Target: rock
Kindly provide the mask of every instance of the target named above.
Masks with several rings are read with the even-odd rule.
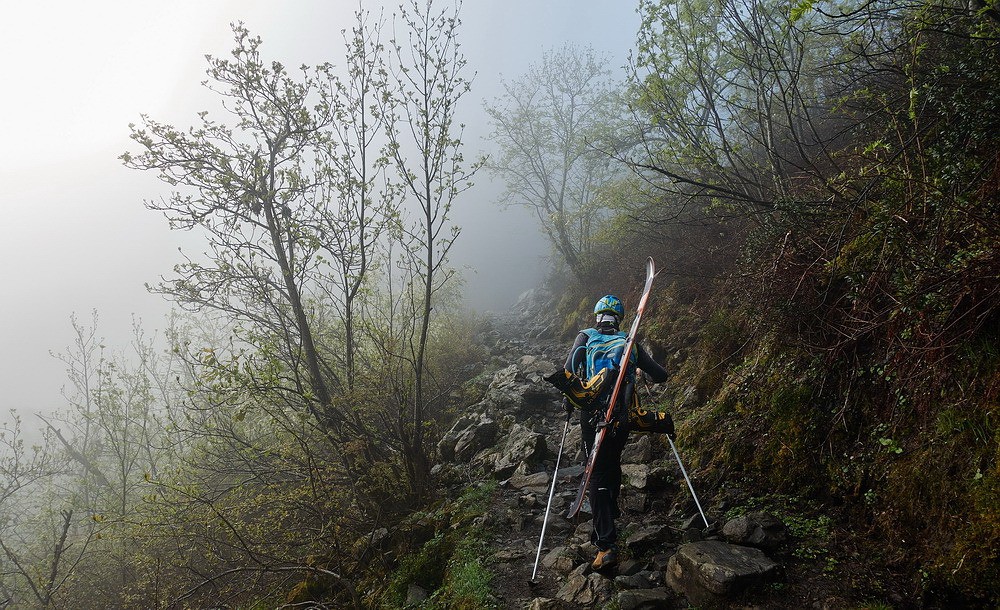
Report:
[[[673,607],[671,594],[665,588],[652,588],[648,589],[636,589],[623,591],[618,594],[615,599],[619,610],[652,610]]]
[[[561,482],[570,481],[578,481],[585,468],[583,465],[571,465],[573,466],[560,467],[558,478]],[[568,492],[568,494],[571,498],[575,497],[575,492]]]
[[[657,571],[661,572],[667,569],[670,560],[673,555],[671,554],[657,554],[650,559],[650,563],[651,567]]]
[[[534,493],[525,493],[517,497],[517,507],[529,509],[534,508],[538,504],[537,495]]]
[[[664,525],[658,526],[643,526],[637,531],[629,535],[625,545],[629,549],[631,556],[643,556],[655,552],[660,551],[665,543],[669,541],[671,533],[668,527]]]
[[[369,545],[373,548],[381,549],[388,542],[390,537],[388,529],[384,527],[373,530],[369,536]]]
[[[650,497],[647,493],[640,491],[628,490],[628,493],[623,493],[620,501],[625,511],[634,514],[644,514],[648,512],[651,504]]]
[[[682,411],[688,409],[692,409],[698,406],[701,401],[696,385],[690,385],[683,391],[677,408]]]
[[[516,422],[506,434],[506,441],[500,451],[493,468],[497,478],[509,477],[520,464],[531,465],[536,464],[544,457],[546,449],[545,437]]]
[[[591,573],[585,576],[585,571],[590,568],[588,564],[584,564],[570,574],[566,582],[558,592],[556,597],[577,607],[584,606],[591,606],[605,602],[610,598],[612,587],[612,581],[597,573]]]
[[[526,475],[516,472],[509,478],[509,484],[514,488],[531,492],[544,494],[548,489],[551,477],[545,472],[540,472]],[[534,504],[535,498],[532,498],[532,505]]]
[[[583,520],[576,527],[571,538],[582,543],[590,540],[590,537],[593,526],[591,520]]]
[[[655,492],[676,489],[676,485],[674,469],[664,466],[651,466],[647,464],[622,464],[622,471],[626,478],[627,485],[632,488],[649,492]]]
[[[480,451],[491,446],[495,443],[499,429],[498,424],[484,413],[471,413],[460,417],[438,443],[438,451],[442,461],[449,462],[467,462]]]
[[[573,526],[570,522],[554,514],[550,513],[548,526],[547,527],[547,532],[550,532],[553,537],[558,537],[558,539],[568,538]],[[541,526],[541,517],[536,520],[540,529]]]
[[[680,524],[680,529],[685,532],[690,532],[694,531],[700,534],[704,533],[703,528],[705,528],[705,521],[700,512],[696,512]],[[700,537],[692,541],[698,541],[703,538]],[[697,511],[696,506],[694,511]],[[710,526],[705,529],[710,529]]]
[[[741,592],[751,586],[776,579],[780,572],[780,566],[769,558],[760,549],[727,544],[720,541],[706,541],[682,545],[669,562],[666,570],[667,582],[673,590],[686,596],[690,602],[696,605],[711,605]]]
[[[543,378],[555,372],[560,368],[555,363],[543,356],[529,355],[525,355],[518,361],[519,372],[524,378],[533,383],[546,383]]]
[[[647,589],[654,586],[649,580],[648,576],[637,574],[631,575],[619,575],[614,578],[614,585],[617,590],[634,589]]]
[[[548,598],[534,598],[528,606],[528,610],[568,610],[572,607],[561,600]]]
[[[734,544],[755,547],[767,551],[772,551],[780,547],[787,539],[787,530],[784,524],[772,514],[764,512],[754,512],[731,520],[724,525],[722,533],[726,540]]]
[[[578,416],[574,415],[574,422],[570,427],[564,445],[563,463],[569,465],[565,476],[572,476],[578,478],[583,471],[584,467],[582,463],[584,460],[581,426],[576,423]],[[562,478],[562,468],[560,471]]]
[[[542,379],[544,375],[555,371],[556,367],[553,363],[530,359],[527,364],[515,363],[495,373],[482,402],[487,409],[513,415],[519,422],[535,414],[552,412],[558,403],[560,394],[553,386]]]
[[[621,460],[621,464],[647,464],[652,458],[652,442],[648,434],[643,434],[633,436],[634,440],[629,442],[623,450]]]
[[[617,568],[617,572],[619,575],[630,576],[637,574],[642,570],[643,564],[640,562],[633,559],[626,559],[621,562]]]
[[[578,567],[582,559],[577,550],[566,546],[561,546],[555,548],[542,558],[541,563],[544,568],[552,570],[564,575],[568,574]]]
[[[428,599],[428,592],[421,587],[415,584],[409,584],[407,591],[406,606],[416,606]]]
[[[524,549],[515,547],[508,547],[499,550],[493,554],[493,558],[498,562],[504,563],[522,560],[528,556],[529,552]]]

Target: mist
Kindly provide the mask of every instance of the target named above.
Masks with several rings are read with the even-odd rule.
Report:
[[[52,354],[64,352],[74,339],[70,316],[88,324],[94,311],[99,315],[98,335],[111,352],[126,352],[134,319],[152,336],[161,329],[172,304],[144,287],[171,275],[181,251],[197,254],[204,248],[200,234],[170,230],[162,216],[143,207],[143,200],[164,198],[170,190],[152,174],[124,169],[117,156],[129,148],[128,127],[144,114],[182,128],[192,124],[199,110],[216,107],[217,101],[203,86],[206,54],[225,55],[232,46],[230,23],[242,22],[263,40],[264,56],[294,66],[343,61],[342,31],[353,24],[353,8],[316,1],[300,2],[280,10],[265,2],[179,2],[157,8],[106,0],[85,6],[66,2],[43,6],[20,6],[0,27],[0,47],[5,58],[17,58],[11,95],[0,101],[0,115],[8,144],[0,153],[0,181],[8,235],[0,243],[3,272],[4,315],[0,321],[0,411],[15,409],[23,415],[64,408],[65,366]],[[615,68],[624,64],[639,22],[633,5],[567,1],[553,2],[468,3],[462,7],[460,38],[473,84],[460,109],[465,156],[470,159],[492,152],[482,104],[500,94],[499,81],[519,76],[545,51],[570,41],[591,46],[610,57]],[[450,213],[461,234],[451,252],[451,265],[462,272],[464,304],[475,311],[501,311],[544,278],[550,253],[533,217],[523,208],[497,205],[503,189],[482,169]],[[363,2],[363,7],[378,10],[379,3]],[[26,418],[26,430],[40,423]],[[383,6],[388,15],[396,6]]]

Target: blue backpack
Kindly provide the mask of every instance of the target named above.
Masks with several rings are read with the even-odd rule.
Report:
[[[590,379],[604,369],[609,369],[609,379],[617,374],[628,335],[624,331],[611,334],[604,334],[593,328],[589,328],[580,331],[587,335],[585,366],[584,374],[586,379]],[[627,380],[634,380],[637,360],[637,353],[633,345],[629,358],[627,373]]]

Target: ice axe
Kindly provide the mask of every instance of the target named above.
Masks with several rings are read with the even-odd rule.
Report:
[[[563,448],[571,419],[572,413],[567,413],[562,436],[558,452],[551,485],[545,512],[535,560],[532,575],[529,584],[534,585],[539,583],[536,577],[549,514],[557,480],[557,476]]]

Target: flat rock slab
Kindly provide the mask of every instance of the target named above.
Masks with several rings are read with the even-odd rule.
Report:
[[[682,545],[669,560],[666,572],[667,581],[671,588],[688,598],[694,604],[707,605],[738,594],[751,586],[774,580],[780,575],[780,566],[758,549],[730,544],[719,541],[705,541]]]
[[[630,590],[620,592],[616,597],[616,601],[620,610],[651,610],[673,608],[675,607],[672,596],[663,588],[656,589]]]

